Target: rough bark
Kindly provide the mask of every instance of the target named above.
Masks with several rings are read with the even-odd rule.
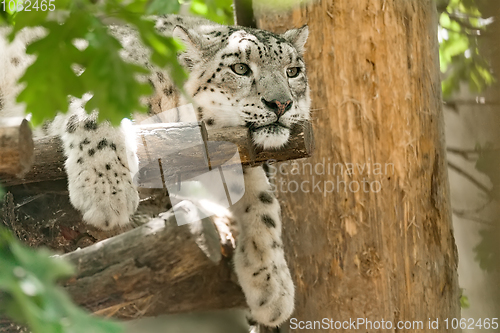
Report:
[[[287,14],[256,10],[258,27],[278,32],[308,24],[310,32],[305,56],[313,101],[313,125],[317,149],[312,158],[295,163],[284,162],[275,169],[278,193],[283,209],[285,247],[296,286],[296,310],[293,316],[298,322],[328,319],[346,321],[364,318],[373,321],[390,321],[394,328],[398,321],[422,321],[424,331],[428,331],[429,320],[439,319],[438,332],[453,331],[442,324],[444,319],[459,318],[460,312],[457,273],[457,253],[452,232],[439,76],[436,9],[433,1],[374,1],[323,0],[312,2]],[[333,328],[316,328],[314,332],[335,332]],[[362,332],[380,331],[360,325]],[[301,332],[294,324],[290,324],[290,332]],[[413,329],[394,330],[413,333]]]
[[[125,319],[131,319],[147,316],[156,316],[162,314],[201,310],[244,307],[245,303],[244,297],[231,269],[229,262],[233,247],[226,237],[231,235],[222,231],[222,241],[211,220],[206,219],[198,223],[178,226],[172,213],[166,213],[140,227],[97,244],[63,255],[67,259],[77,267],[77,274],[63,284],[68,293],[76,303],[97,314]],[[221,247],[226,257],[222,260]]]

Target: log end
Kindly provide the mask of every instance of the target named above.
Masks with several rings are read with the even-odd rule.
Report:
[[[17,177],[21,177],[28,171],[29,171],[34,161],[34,146],[31,128],[27,120],[20,117],[15,117],[11,118],[3,118],[0,123],[0,175],[14,175]]]

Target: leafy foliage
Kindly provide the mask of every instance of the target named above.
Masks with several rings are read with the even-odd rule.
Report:
[[[126,3],[119,0],[111,0],[96,4],[89,0],[68,1],[58,0],[55,11],[31,11],[7,12],[2,15],[3,22],[14,26],[9,38],[13,39],[18,31],[25,27],[42,26],[48,31],[47,35],[29,46],[28,53],[37,55],[36,61],[30,66],[19,82],[26,82],[26,87],[18,97],[18,102],[26,103],[27,111],[33,114],[32,122],[38,125],[45,120],[53,118],[57,112],[67,112],[70,95],[79,98],[86,92],[92,92],[93,96],[87,103],[85,109],[90,112],[98,108],[100,118],[109,120],[116,125],[125,117],[130,117],[133,112],[146,112],[146,106],[139,104],[139,98],[152,93],[151,87],[136,80],[137,75],[149,73],[147,69],[124,62],[119,55],[122,46],[108,32],[102,18],[118,20],[135,26],[144,45],[151,49],[151,62],[160,67],[168,67],[175,83],[181,85],[187,76],[183,68],[177,63],[176,53],[182,49],[181,43],[157,33],[151,20],[144,18],[143,14],[161,14],[178,12],[180,5],[178,1],[152,1],[138,0]],[[77,49],[72,43],[77,39],[85,39],[89,45],[83,50]],[[85,70],[81,76],[77,75],[73,69],[75,65]]]
[[[18,100],[26,103],[28,110],[41,110],[38,112],[33,112],[33,122],[40,123],[46,118],[53,118],[58,111],[67,110],[69,102],[68,95],[81,97],[85,91],[81,80],[79,79],[71,68],[72,64],[80,51],[70,42],[75,38],[81,37],[85,32],[76,25],[84,19],[78,15],[72,15],[73,21],[67,20],[62,26],[55,22],[48,22],[44,24],[48,30],[50,36],[34,42],[26,48],[28,54],[38,54],[37,60],[26,71],[20,81],[29,83],[25,89],[20,93]],[[51,99],[46,97],[51,95]]]
[[[485,271],[490,273],[496,271],[498,272],[499,268],[498,264],[500,261],[500,248],[498,245],[498,240],[500,236],[500,228],[496,227],[492,227],[490,228],[481,230],[479,234],[482,239],[481,242],[472,250],[476,253],[475,259],[479,264],[480,268]]]
[[[118,324],[91,316],[73,304],[68,297],[55,283],[59,279],[71,276],[73,272],[72,267],[65,261],[50,256],[49,252],[45,250],[35,250],[25,247],[10,234],[7,230],[0,226],[0,283],[0,313],[5,313],[18,322],[29,326],[33,333],[49,333],[64,332],[85,333],[89,332],[98,333],[116,333],[121,332],[121,328]]]
[[[446,97],[459,90],[460,82],[468,82],[469,88],[472,92],[481,92],[496,81],[492,74],[490,63],[480,54],[479,43],[479,38],[488,33],[488,25],[492,19],[484,18],[478,8],[477,0],[438,0],[438,9],[441,13],[439,22],[440,48],[440,65],[445,77],[442,81],[443,95]],[[493,143],[487,143],[482,146],[477,144],[476,149],[478,156],[475,167],[480,172],[486,175],[490,179],[492,186],[488,193],[489,199],[497,203],[500,199],[500,160],[499,149],[495,149]],[[496,225],[480,231],[481,242],[473,249],[476,255],[475,259],[483,270],[491,272],[497,269],[500,261],[500,249],[498,245],[499,229]],[[462,296],[461,301],[462,307],[470,306],[468,300]]]
[[[127,63],[123,61],[119,54],[121,47],[120,43],[114,38],[106,33],[105,28],[94,18],[88,18],[95,28],[86,34],[86,38],[89,43],[88,47],[82,52],[83,60],[81,64],[86,68],[79,78],[83,84],[85,90],[92,92],[93,96],[85,105],[86,111],[90,113],[95,109],[106,110],[106,112],[100,112],[99,116],[101,120],[104,116],[113,123],[118,123],[125,117],[130,117],[131,112],[121,113],[125,110],[133,111],[143,109],[139,102],[140,95],[147,95],[152,93],[151,87],[146,84],[137,82],[133,76],[142,73],[147,73],[147,71],[138,66]]]
[[[135,78],[140,74],[147,74],[149,69],[127,63],[118,55],[122,47],[115,38],[108,34],[103,18],[119,20],[136,28],[144,45],[151,50],[151,62],[160,67],[167,67],[175,84],[180,87],[188,75],[178,63],[176,55],[183,47],[180,42],[156,33],[153,20],[148,20],[144,15],[159,15],[179,12],[181,5],[180,0],[136,0],[127,2],[119,0],[112,0],[95,3],[91,0],[57,0],[54,11],[12,11],[7,7],[7,12],[1,12],[0,23],[6,23],[14,26],[10,35],[11,41],[17,32],[26,27],[43,26],[49,34],[29,46],[27,52],[39,56],[19,81],[27,84],[18,98],[18,102],[26,103],[28,113],[32,113],[32,122],[36,125],[54,117],[58,113],[68,111],[69,96],[80,98],[87,92],[92,92],[93,96],[86,104],[85,109],[89,112],[99,109],[99,120],[105,119],[116,125],[124,118],[135,112],[146,112],[146,107],[139,102],[140,97],[149,95],[153,92],[149,85],[138,82]],[[232,0],[193,0],[190,4],[191,12],[223,24],[232,24]],[[88,47],[81,51],[72,44],[75,39],[82,39],[88,41]],[[79,77],[73,69],[76,64],[85,70]]]
[[[223,24],[229,25],[234,23],[233,16],[232,7],[232,0],[191,0],[190,11],[197,15],[203,16],[210,20],[218,23]]]
[[[440,51],[439,49],[441,71],[445,73],[445,77],[442,81],[442,90],[445,97],[451,95],[454,91],[458,91],[461,82],[468,82],[470,91],[479,92],[492,84],[495,80],[490,70],[490,66],[480,54],[478,44],[478,38],[487,31],[488,20],[483,19],[476,5],[474,0],[452,0],[447,3],[438,4],[438,8],[441,11],[439,21]]]

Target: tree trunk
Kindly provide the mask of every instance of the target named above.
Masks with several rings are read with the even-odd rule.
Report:
[[[452,232],[442,113],[438,58],[437,19],[434,1],[375,1],[322,0],[312,2],[289,13],[274,14],[268,10],[256,8],[258,27],[278,32],[308,24],[310,32],[305,56],[313,101],[313,124],[317,149],[312,158],[295,162],[284,162],[272,168],[276,176],[276,186],[283,210],[285,246],[296,287],[296,310],[289,324],[290,332],[301,332],[309,321],[322,321],[323,327],[314,326],[314,332],[335,332],[342,324],[345,332],[373,332],[393,327],[387,331],[403,332],[426,331],[451,332],[451,320],[460,316],[457,270],[457,253]],[[371,325],[361,323],[363,319],[371,321]],[[359,321],[356,327],[348,324]]]

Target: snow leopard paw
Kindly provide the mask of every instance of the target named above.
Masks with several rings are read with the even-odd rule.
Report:
[[[129,223],[130,216],[134,213],[138,206],[139,198],[137,191],[132,181],[130,172],[126,166],[120,163],[119,159],[116,156],[114,161],[98,163],[85,163],[83,156],[77,157],[75,162],[70,157],[67,162],[67,169],[68,171],[70,199],[73,206],[82,212],[84,221],[101,229],[111,229],[125,225]],[[76,165],[70,167],[73,161]]]
[[[136,211],[139,201],[139,197],[129,172],[125,167],[118,168],[115,164],[112,168],[109,162],[101,166],[96,165],[82,168],[78,171],[76,177],[70,177],[69,186],[70,200],[74,207],[82,212],[84,221],[98,228],[105,230],[123,226],[129,223],[130,216]]]
[[[132,216],[138,207],[139,197],[132,178],[138,167],[136,152],[135,136],[130,123],[124,122],[118,127],[113,127],[107,123],[96,123],[97,113],[87,115],[76,102],[72,102],[73,110],[71,114],[56,117],[51,126],[51,132],[60,136],[62,140],[66,157],[65,168],[67,173],[69,194],[72,205],[83,214],[83,220],[89,224],[101,229],[107,230],[123,226],[129,223]]]
[[[251,313],[251,317],[258,322],[267,326],[274,327],[280,325],[290,317],[294,309],[294,285],[289,270],[285,261],[282,248],[278,245],[270,249],[266,255],[263,252],[265,248],[257,241],[252,241],[239,245],[235,255],[235,266],[240,284],[245,294]],[[256,254],[259,256],[267,256],[275,258],[264,262],[260,265],[254,265],[251,257]]]

